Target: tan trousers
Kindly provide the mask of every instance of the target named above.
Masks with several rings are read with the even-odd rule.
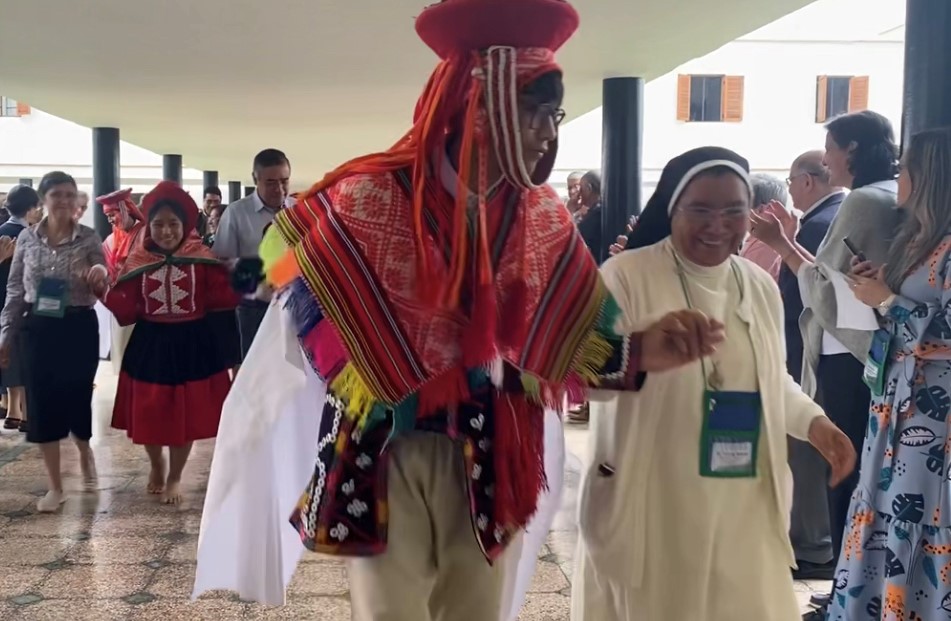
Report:
[[[470,516],[462,448],[443,434],[414,432],[395,440],[391,448],[388,478],[389,526],[388,547],[384,555],[348,560],[353,621],[495,621],[499,619],[502,593],[503,563],[501,559],[490,567],[476,541]]]

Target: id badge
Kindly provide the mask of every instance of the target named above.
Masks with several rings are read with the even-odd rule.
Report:
[[[33,309],[34,314],[47,317],[61,318],[65,315],[67,304],[67,281],[63,279],[44,277],[39,283],[37,290],[37,298]]]
[[[863,380],[874,396],[882,396],[884,392],[886,369],[891,343],[891,334],[887,330],[881,329],[875,332],[869,353],[867,357],[863,373]]]
[[[705,391],[703,400],[704,410],[700,457],[700,474],[704,477],[733,478],[755,478],[762,409],[760,393],[753,392]]]

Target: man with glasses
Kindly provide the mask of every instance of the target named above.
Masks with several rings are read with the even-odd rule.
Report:
[[[627,329],[587,249],[556,191],[546,183],[555,161],[564,87],[555,53],[577,28],[579,15],[565,0],[442,0],[421,10],[416,31],[439,58],[405,135],[388,149],[343,163],[299,196],[296,205],[277,214],[259,252],[269,282],[280,291],[233,386],[222,416],[199,542],[196,591],[230,587],[245,597],[280,603],[302,548],[347,558],[351,613],[357,621],[485,621],[514,618],[557,507],[563,469],[564,439],[556,409],[587,383],[635,392],[644,378],[638,371],[666,370],[690,362],[722,340],[721,325],[696,311],[678,311],[630,338],[613,332]],[[601,184],[588,182],[586,203],[593,206]],[[287,519],[298,529],[299,541],[288,535]]]
[[[805,442],[789,439],[789,463],[793,474],[794,486],[790,536],[798,566],[794,573],[796,579],[832,579],[834,571],[826,488],[826,465],[814,448]],[[797,243],[815,256],[845,196],[843,188],[831,185],[828,171],[822,164],[824,151],[816,150],[801,154],[793,163],[786,181],[794,208],[804,214],[798,224]],[[798,321],[803,309],[798,278],[784,264],[779,273],[779,283],[784,305],[788,372],[798,383],[801,379],[803,350],[803,340]]]

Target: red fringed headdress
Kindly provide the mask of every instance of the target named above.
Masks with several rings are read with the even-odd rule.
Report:
[[[195,231],[199,213],[198,206],[192,197],[177,183],[170,181],[162,181],[143,198],[142,205],[146,223],[151,219],[156,208],[168,204],[174,205],[174,209],[183,221],[183,240],[179,247],[169,255],[158,252],[151,241],[150,228],[146,225],[143,233],[137,236],[134,244],[116,280],[125,280],[146,271],[154,269],[167,262],[182,263],[218,263],[217,259],[203,243]]]
[[[564,0],[444,0],[425,9],[415,21],[418,35],[441,59],[417,104],[412,127],[390,150],[353,159],[328,174],[304,195],[310,197],[350,175],[389,172],[412,167],[414,229],[417,241],[417,258],[422,274],[433,275],[424,244],[423,208],[425,179],[440,169],[434,158],[444,157],[451,130],[461,137],[459,181],[451,235],[450,280],[439,293],[440,303],[453,308],[458,302],[467,262],[466,225],[466,199],[473,156],[477,157],[479,213],[478,271],[480,284],[485,285],[492,279],[486,231],[485,202],[488,190],[487,167],[491,142],[504,177],[517,188],[534,188],[548,179],[558,148],[555,140],[531,175],[521,156],[521,136],[517,98],[518,90],[547,72],[560,70],[553,55],[577,29],[579,21],[576,11]],[[434,278],[420,278],[420,283],[434,283]]]
[[[105,214],[121,214],[118,223],[114,225],[110,240],[104,246],[107,262],[111,276],[115,276],[126,260],[135,241],[136,237],[144,222],[144,217],[131,198],[132,189],[129,188],[101,196],[96,199],[102,206]],[[122,225],[131,219],[127,228]]]
[[[131,198],[132,188],[127,188],[97,198],[96,200],[102,205],[104,213],[108,214],[113,213],[121,213],[129,216],[134,220],[142,222],[144,218],[135,203]]]

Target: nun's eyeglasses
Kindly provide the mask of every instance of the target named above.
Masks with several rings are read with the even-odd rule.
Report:
[[[733,207],[725,209],[714,209],[706,207],[688,205],[680,208],[683,213],[692,219],[703,222],[711,222],[719,218],[723,219],[730,222],[738,222],[746,220],[750,217],[750,209],[747,207]]]

